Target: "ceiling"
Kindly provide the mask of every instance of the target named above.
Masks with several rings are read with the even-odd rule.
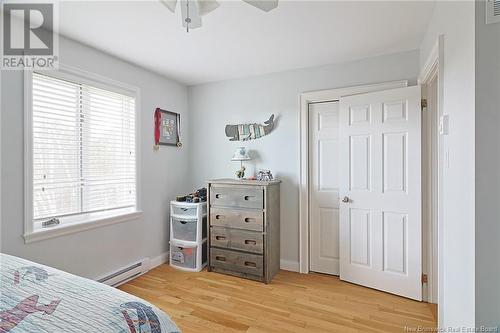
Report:
[[[166,76],[182,83],[190,85],[328,64],[417,49],[423,37],[434,6],[434,1],[366,1],[280,1],[278,8],[268,13],[259,10],[241,1],[222,1],[219,8],[203,17],[203,26],[188,33],[182,27],[179,7],[174,15],[158,1],[72,1],[60,3],[59,28],[61,34]]]

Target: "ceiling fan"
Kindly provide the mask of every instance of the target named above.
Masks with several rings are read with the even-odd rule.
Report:
[[[178,1],[181,7],[183,27],[189,32],[190,29],[201,27],[202,23],[201,17],[209,13],[218,8],[220,4],[215,0],[159,0],[164,5],[174,14]],[[270,11],[278,6],[278,0],[241,0],[253,6],[266,12]]]

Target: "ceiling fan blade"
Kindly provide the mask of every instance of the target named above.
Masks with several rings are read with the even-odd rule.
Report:
[[[177,0],[158,0],[173,13],[175,13],[176,3],[177,5]]]
[[[241,0],[253,6],[266,12],[268,12],[274,9],[278,6],[278,0]]]
[[[199,15],[203,16],[204,15],[209,13],[219,7],[221,5],[215,0],[198,0]]]

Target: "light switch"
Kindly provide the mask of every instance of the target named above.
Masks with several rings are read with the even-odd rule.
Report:
[[[448,135],[449,133],[449,117],[448,115],[444,115],[440,117],[439,124],[439,134],[442,135]]]

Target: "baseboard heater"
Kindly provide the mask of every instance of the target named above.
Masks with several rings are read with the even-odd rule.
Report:
[[[149,271],[150,265],[150,261],[148,257],[139,261],[128,266],[122,268],[106,276],[97,279],[98,282],[115,287],[125,283]]]

